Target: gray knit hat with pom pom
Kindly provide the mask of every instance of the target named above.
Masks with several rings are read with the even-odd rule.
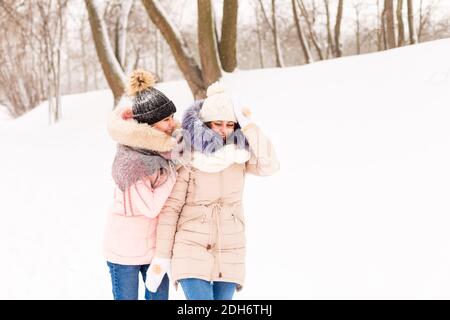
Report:
[[[165,95],[154,87],[155,83],[155,78],[151,73],[144,70],[136,70],[131,73],[129,84],[128,93],[132,100],[132,106],[133,118],[140,123],[145,123],[152,125],[160,121],[176,112],[176,108],[173,102]]]

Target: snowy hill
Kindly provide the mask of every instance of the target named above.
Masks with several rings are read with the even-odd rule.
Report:
[[[8,112],[8,111],[5,106],[0,105],[0,121],[4,121],[12,119],[11,118],[11,117]]]
[[[375,54],[337,59],[298,67],[237,72],[225,77],[228,85],[250,102],[255,119],[274,142],[281,162],[281,172],[268,178],[248,177],[244,199],[248,242],[246,287],[235,299],[359,299],[424,298],[450,299],[450,236],[448,230],[450,219],[450,128],[448,124],[450,115],[450,38]],[[112,106],[112,96],[107,90],[63,97],[63,121],[49,128],[45,103],[17,120],[0,122],[0,143],[3,152],[0,160],[1,200],[0,248],[5,260],[0,266],[0,299],[108,299],[112,297],[108,270],[101,254],[101,241],[106,211],[112,197],[113,184],[110,172],[115,146],[106,133],[105,119]],[[161,84],[160,88],[176,102],[179,118],[192,99],[186,83],[180,81]],[[184,299],[180,289],[171,291],[171,299]]]

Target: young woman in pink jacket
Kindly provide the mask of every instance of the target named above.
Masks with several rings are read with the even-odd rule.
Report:
[[[172,101],[161,92],[153,87],[155,81],[150,73],[140,70],[135,70],[130,77],[129,94],[132,98],[132,105],[124,108],[119,108],[113,111],[108,121],[108,131],[112,139],[118,143],[116,155],[112,167],[112,175],[115,182],[114,199],[108,214],[104,239],[104,255],[110,270],[113,295],[116,300],[138,300],[139,276],[140,272],[145,283],[147,269],[154,256],[158,215],[170,193],[176,180],[175,161],[170,157],[177,140],[172,136],[180,124],[173,119],[176,108]],[[145,300],[168,300],[169,280],[165,277],[156,293],[145,290]]]

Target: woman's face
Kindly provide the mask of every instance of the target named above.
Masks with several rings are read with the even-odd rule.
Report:
[[[225,141],[227,137],[234,132],[235,127],[235,123],[231,121],[211,121],[210,124],[210,128],[217,133],[221,135]]]
[[[152,125],[152,127],[169,135],[172,135],[176,127],[176,125],[175,121],[173,117],[174,115],[172,114],[171,116],[167,117]]]

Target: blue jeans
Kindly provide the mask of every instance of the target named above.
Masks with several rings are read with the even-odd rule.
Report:
[[[139,273],[141,273],[145,284],[146,274],[149,265],[123,265],[112,263],[108,261],[107,262],[111,276],[113,296],[115,300],[138,300],[139,284]],[[166,273],[156,293],[152,293],[145,287],[145,300],[168,300],[169,292],[169,279]]]
[[[187,300],[231,300],[233,296],[236,289],[236,283],[228,282],[217,281],[211,282],[200,279],[192,278],[188,278],[184,279],[180,279],[179,281],[182,287]]]

